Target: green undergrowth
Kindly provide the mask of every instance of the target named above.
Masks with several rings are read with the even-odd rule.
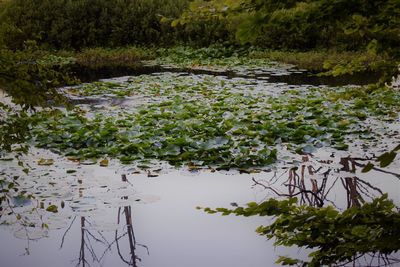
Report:
[[[248,69],[254,68],[271,67],[275,66],[276,62],[282,64],[288,64],[287,69],[295,67],[299,69],[304,69],[322,76],[332,76],[336,77],[346,75],[351,75],[359,73],[378,73],[382,74],[382,81],[387,81],[391,79],[398,62],[383,55],[378,55],[374,53],[365,51],[347,51],[325,50],[297,51],[269,50],[252,47],[244,47],[240,48],[217,46],[196,49],[188,47],[177,47],[157,50],[157,63],[163,65],[167,64],[185,68],[190,68],[214,66],[230,70],[241,70],[244,65]]]
[[[387,58],[366,52],[332,51],[315,50],[306,52],[296,51],[284,51],[268,50],[251,47],[240,47],[215,45],[210,47],[194,48],[186,46],[178,46],[171,48],[139,47],[105,48],[87,48],[77,52],[67,51],[57,51],[54,55],[67,58],[74,58],[76,63],[82,66],[92,68],[105,67],[114,67],[121,66],[128,67],[139,63],[144,60],[156,60],[157,63],[163,65],[173,65],[178,67],[187,68],[206,66],[218,66],[228,68],[244,66],[256,68],[274,65],[272,62],[278,62],[288,64],[317,73],[322,73],[329,76],[338,76],[346,74],[351,74],[363,72],[379,72],[389,65],[395,64]]]
[[[388,63],[388,59],[382,56],[371,53],[356,51],[358,52],[342,51],[343,52],[327,50],[326,51],[318,50],[304,52],[268,50],[252,51],[249,56],[252,58],[265,58],[271,60],[295,65],[299,68],[308,70],[314,72],[325,72],[325,75],[339,76],[345,74],[353,74],[358,72],[375,71],[379,71],[382,66]]]
[[[144,75],[130,78],[127,82],[101,82],[68,89],[76,96],[124,96],[127,100],[142,99],[138,107],[129,111],[124,110],[95,112],[89,116],[81,112],[46,114],[37,114],[37,118],[40,122],[33,132],[37,146],[51,149],[59,153],[80,158],[98,158],[105,155],[118,158],[125,163],[147,159],[155,159],[164,160],[174,165],[186,164],[224,168],[245,168],[265,166],[276,161],[279,154],[279,145],[283,144],[291,150],[300,153],[310,153],[321,147],[331,147],[344,150],[348,148],[348,137],[374,139],[371,135],[372,130],[362,122],[370,116],[375,116],[381,119],[395,120],[399,110],[399,92],[383,88],[378,89],[354,88],[320,88],[287,90],[277,94],[260,90],[253,80],[231,80],[209,76],[195,79],[191,76],[183,76],[173,75],[168,78]]]
[[[198,65],[210,65],[225,66],[235,64],[234,60],[238,58],[244,59],[248,53],[246,48],[238,49],[233,48],[235,47],[226,47],[218,45],[213,46],[198,48],[193,48],[185,46],[178,46],[171,48],[161,48],[157,49],[157,61],[163,64],[173,64],[184,67],[188,67]]]
[[[39,49],[34,42],[27,43],[26,49],[14,52],[10,50],[2,50],[2,52],[13,53],[16,55],[20,55],[21,58],[28,58],[31,60],[30,64],[35,63],[58,69],[72,67],[76,65],[87,68],[91,68],[94,69],[104,67],[133,67],[139,64],[144,60],[150,60],[155,58],[156,54],[156,48],[133,47],[109,48],[87,48],[80,51],[66,50],[60,50],[56,51]],[[67,73],[67,69],[63,72]]]
[[[155,55],[154,49],[149,49],[137,47],[127,47],[123,48],[114,49],[100,48],[88,48],[81,51],[73,53],[73,55],[76,59],[76,61],[80,66],[92,68],[109,67],[130,67],[137,64],[143,60],[153,59]]]
[[[325,76],[340,76],[366,72],[385,73],[397,63],[385,57],[365,52],[345,52],[316,50],[306,52],[294,51],[281,51],[267,50],[254,47],[240,47],[215,45],[210,47],[194,48],[186,46],[177,46],[170,48],[142,47],[136,46],[116,48],[86,48],[80,51],[65,50],[53,51],[35,49],[35,57],[43,63],[67,67],[76,65],[86,68],[94,69],[105,67],[111,68],[116,67],[123,67],[132,68],[150,60],[159,65],[176,67],[184,69],[201,68],[205,67],[210,69],[239,71],[255,69],[280,67],[289,70],[294,68],[303,69]],[[19,51],[29,55],[32,51],[29,45],[35,47],[35,43],[28,43],[28,50]]]
[[[17,112],[7,105],[0,102],[0,157],[1,157],[2,152],[15,150],[27,152],[26,139],[30,138],[28,137],[29,131],[29,127],[31,119],[26,112],[21,111]],[[18,144],[18,149],[16,148],[16,144]]]
[[[108,49],[100,48],[86,49],[75,54],[76,59],[79,64],[86,67],[121,66],[128,67],[144,60],[153,60],[160,65],[170,65],[184,69],[198,68],[207,67],[205,68],[239,71],[245,69],[255,69],[280,66],[289,69],[304,69],[322,76],[332,76],[336,77],[346,75],[351,75],[359,73],[378,73],[382,74],[382,81],[386,81],[390,80],[399,62],[385,56],[365,51],[347,51],[325,50],[298,51],[268,50],[255,47],[240,47],[216,45],[208,47],[196,48],[185,46],[177,46],[170,48],[154,48],[135,47],[115,49]]]
[[[259,68],[273,67],[277,65],[276,62],[271,61],[271,59],[263,56],[252,56],[253,51],[258,51],[250,47],[237,48],[228,46],[226,47],[216,45],[202,48],[195,48],[179,46],[171,48],[163,48],[157,49],[157,55],[156,62],[161,65],[171,65],[183,68],[189,68],[208,67],[219,68],[227,70],[241,70],[244,68],[248,69]],[[287,66],[288,69],[294,66]]]

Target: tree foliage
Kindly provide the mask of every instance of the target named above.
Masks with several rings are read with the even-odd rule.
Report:
[[[370,203],[366,203],[359,207],[353,207],[341,212],[330,206],[321,208],[304,205],[297,205],[297,199],[293,198],[280,201],[273,198],[259,204],[250,202],[246,207],[239,207],[235,209],[218,208],[214,210],[207,208],[203,209],[209,213],[220,213],[224,215],[234,214],[241,216],[277,216],[270,226],[260,226],[256,231],[270,239],[275,238],[275,245],[306,247],[314,250],[309,255],[311,260],[306,266],[336,265],[351,262],[356,258],[367,253],[387,255],[400,250],[400,231],[398,227],[400,220],[400,213],[386,194]],[[303,261],[284,257],[280,257],[277,262],[286,265],[296,265]]]
[[[45,54],[40,51],[27,49],[23,52],[14,52],[4,48],[0,48],[0,87],[18,107],[6,103],[0,102],[0,152],[13,150],[14,145],[19,144],[21,149],[26,151],[26,144],[23,143],[29,135],[30,127],[33,122],[30,112],[39,106],[45,107],[51,104],[65,104],[65,97],[59,94],[55,89],[59,86],[73,82],[69,74],[70,59]]]
[[[56,92],[55,88],[67,83],[72,82],[68,74],[71,58],[66,58],[58,57],[47,54],[43,54],[41,51],[28,49],[22,52],[14,52],[7,49],[0,49],[0,87],[8,93],[12,98],[13,102],[27,109],[31,109],[37,106],[41,106],[46,105],[47,101],[61,101],[62,97]]]
[[[220,0],[206,1],[196,0],[190,6],[174,24],[184,24],[190,21],[202,21],[218,19],[223,23],[236,21],[234,30],[238,40],[243,43],[250,43],[260,46],[282,49],[308,49],[333,47],[350,50],[368,49],[373,52],[385,51],[398,56],[399,51],[396,44],[400,42],[400,1],[392,0],[366,1],[358,0],[347,1],[343,0],[310,0],[302,1],[296,0],[274,1],[250,0]]]
[[[101,0],[14,0],[5,4],[1,16],[1,30],[2,42],[12,49],[18,49],[23,47],[24,41],[33,40],[40,44],[53,48],[69,48],[80,49],[84,47],[105,46],[115,47],[131,44],[168,44],[174,40],[184,38],[183,34],[165,23],[161,23],[161,17],[166,16],[178,16],[189,0],[119,0],[113,1]]]
[[[283,1],[261,0],[177,0],[119,0],[115,1],[99,0],[9,0],[0,5],[0,42],[12,49],[21,49],[27,40],[33,40],[43,46],[58,48],[68,48],[81,49],[85,47],[103,46],[114,47],[130,45],[169,45],[179,43],[189,43],[204,46],[217,42],[225,42],[241,44],[248,43],[253,45],[275,49],[289,49],[306,50],[318,48],[333,48],[339,50],[361,50],[373,53],[387,54],[396,59],[400,59],[400,50],[397,44],[400,42],[400,3],[396,0],[365,1],[361,0],[287,0]]]
[[[204,24],[214,22],[225,26],[231,39],[235,38],[237,43],[272,49],[305,51],[317,49],[327,49],[341,51],[362,51],[371,55],[377,55],[390,59],[386,62],[377,64],[374,68],[383,73],[382,82],[389,81],[398,74],[398,65],[400,61],[400,49],[398,45],[400,41],[400,2],[396,0],[380,0],[376,1],[352,0],[287,0],[283,1],[257,0],[213,0],[209,1],[203,0],[194,0],[179,18],[173,21],[172,25]],[[344,73],[365,71],[369,68],[362,62],[354,62],[350,64],[327,67],[332,70],[332,75],[340,75]]]

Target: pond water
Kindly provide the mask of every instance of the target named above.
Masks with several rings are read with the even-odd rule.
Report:
[[[59,205],[59,211],[56,215],[43,213],[41,220],[36,213],[25,215],[30,222],[45,221],[49,226],[49,230],[44,231],[39,227],[26,229],[17,223],[1,227],[1,238],[8,242],[2,242],[1,257],[3,266],[69,266],[78,264],[82,240],[82,217],[86,222],[84,229],[86,258],[91,265],[116,266],[126,266],[118,254],[115,239],[115,230],[119,236],[127,232],[125,216],[122,212],[126,206],[130,208],[133,228],[136,241],[135,254],[141,259],[139,266],[261,266],[273,264],[276,251],[271,244],[255,234],[254,229],[259,225],[266,222],[264,218],[244,218],[212,216],[196,209],[196,206],[228,206],[234,201],[240,204],[260,200],[264,197],[264,193],[253,187],[252,175],[203,171],[193,173],[186,170],[163,170],[157,173],[158,177],[148,177],[147,171],[132,170],[113,161],[107,169],[93,165],[80,165],[68,162],[57,156],[44,151],[39,151],[28,158],[33,162],[42,157],[50,157],[55,159],[57,163],[50,167],[35,168],[30,176],[36,179],[21,182],[22,188],[36,193],[47,207],[50,203]],[[129,238],[125,236],[119,240],[122,256],[129,261]],[[92,262],[91,248],[98,259],[105,253],[100,263]],[[77,169],[73,175],[66,174],[65,168]],[[129,183],[121,181],[121,173],[126,173]],[[28,245],[30,254],[21,256]],[[17,171],[19,168],[10,163],[8,167]],[[121,207],[121,221],[118,225],[118,214]],[[62,200],[65,204],[64,208],[60,208]],[[27,236],[35,240],[27,242]],[[64,246],[60,247],[64,238]],[[285,253],[285,249],[277,249]]]
[[[297,195],[302,203],[312,205],[332,205],[343,210],[387,193],[396,204],[400,204],[400,163],[398,159],[387,168],[383,169],[378,167],[367,173],[360,172],[371,157],[393,148],[399,141],[400,120],[398,116],[390,120],[374,117],[356,122],[350,129],[370,129],[362,141],[355,139],[360,133],[346,135],[348,150],[337,150],[326,142],[332,136],[317,138],[306,137],[306,146],[301,147],[309,156],[302,156],[287,147],[284,142],[277,142],[278,160],[272,165],[225,169],[195,161],[185,162],[183,167],[174,167],[167,163],[172,157],[166,157],[162,160],[146,159],[123,164],[118,159],[108,158],[104,161],[62,156],[66,149],[53,145],[46,139],[47,149],[34,148],[20,159],[31,169],[27,175],[11,155],[4,155],[0,164],[2,175],[18,176],[19,189],[33,195],[34,199],[14,198],[4,209],[10,209],[10,213],[1,217],[0,235],[1,241],[0,250],[1,266],[13,267],[24,266],[209,266],[279,266],[274,263],[278,254],[306,259],[309,251],[296,248],[274,247],[273,242],[255,234],[256,227],[270,223],[272,218],[209,215],[195,207],[236,207],[253,201],[260,202],[269,198],[281,198]],[[237,95],[257,99],[261,104],[263,99],[287,100],[302,94],[306,100],[311,89],[321,97],[325,91],[336,91],[343,82],[335,83],[329,87],[319,80],[304,80],[303,73],[289,68],[276,69],[259,69],[237,73],[233,76],[225,72],[215,75],[207,70],[187,72],[155,69],[140,75],[106,79],[95,85],[87,84],[59,89],[89,118],[109,118],[127,121],[137,119],[137,110],[147,105],[154,107],[181,97],[187,101],[200,102],[206,97],[211,104],[217,98],[231,99],[233,105],[239,105],[242,100],[234,101]],[[217,137],[218,142],[206,143],[220,150],[225,141]],[[228,119],[242,113],[224,112],[221,118]],[[55,134],[50,128],[43,134],[46,138]],[[65,139],[70,138],[66,127],[62,132]],[[256,112],[263,107],[251,103]],[[208,98],[207,91],[219,91]],[[379,138],[371,138],[372,133]],[[195,88],[188,92],[186,88]]]
[[[216,68],[204,67],[179,67],[167,65],[165,66],[157,65],[152,62],[147,62],[149,63],[136,66],[126,67],[105,67],[91,68],[76,66],[73,69],[74,74],[83,82],[90,82],[102,79],[125,76],[133,76],[146,74],[150,74],[158,72],[172,72],[177,73],[182,72],[196,74],[200,75],[203,74],[222,76],[230,78],[240,77],[245,78],[255,78],[269,81],[271,83],[284,83],[290,85],[321,85],[340,86],[352,84],[355,85],[365,85],[378,82],[381,74],[375,72],[365,73],[358,73],[351,75],[341,75],[340,77],[328,76],[320,76],[316,73],[312,73],[306,70],[297,69],[290,65],[281,65],[271,68],[259,67],[251,69],[247,68],[238,68],[220,67]]]

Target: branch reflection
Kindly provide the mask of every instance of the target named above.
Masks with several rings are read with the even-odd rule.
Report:
[[[270,180],[257,180],[253,178],[254,186],[260,187],[277,196],[290,198],[297,197],[299,205],[305,205],[319,208],[324,206],[330,204],[340,209],[362,209],[365,203],[369,203],[378,198],[384,196],[384,190],[367,181],[368,176],[361,175],[361,171],[365,164],[359,162],[370,160],[350,157],[344,157],[335,162],[334,159],[330,160],[316,160],[308,155],[303,155],[301,165],[289,169],[279,177],[276,172]],[[397,266],[400,262],[398,254],[390,254],[384,251],[377,250],[366,253],[356,253],[352,258],[345,262],[334,266]],[[375,172],[398,178],[399,174],[377,168],[373,168]],[[386,218],[377,218],[383,222]],[[388,219],[388,227],[390,227],[390,218]],[[281,178],[283,178],[281,184],[279,184]]]
[[[146,249],[148,255],[149,253],[147,246],[137,243],[134,232],[132,210],[131,205],[118,208],[117,219],[117,228],[115,231],[114,239],[111,243],[107,239],[100,231],[92,231],[90,230],[94,224],[89,219],[84,216],[80,216],[80,246],[79,255],[76,266],[79,267],[91,266],[88,261],[88,256],[92,262],[99,266],[102,266],[102,261],[108,253],[112,252],[112,248],[115,246],[120,259],[128,266],[132,266],[137,267],[141,259],[137,256],[136,249],[138,245]],[[64,247],[65,238],[72,227],[76,219],[75,216],[66,230],[63,236],[60,248]],[[99,248],[93,244],[100,244],[105,248],[102,254],[98,254]],[[84,196],[84,187],[79,188],[79,198]],[[126,175],[122,175],[122,182],[128,182]],[[128,256],[124,255],[124,248],[128,248]],[[127,236],[127,242],[123,244],[120,242]],[[123,196],[122,199],[127,200],[129,196]],[[121,232],[120,229],[124,229]]]
[[[348,157],[342,157],[337,164],[332,160],[320,160],[316,161],[308,156],[303,156],[301,165],[290,168],[287,172],[287,178],[282,184],[286,190],[283,190],[281,186],[275,184],[280,180],[274,175],[273,179],[267,180],[257,180],[253,178],[254,185],[259,186],[273,193],[278,196],[289,197],[299,197],[299,204],[306,204],[311,206],[320,207],[324,206],[327,202],[337,207],[337,200],[333,201],[330,197],[334,191],[341,194],[337,185],[338,183],[342,185],[346,199],[346,208],[359,207],[369,199],[370,200],[381,196],[385,193],[379,188],[357,176],[357,167],[363,168],[366,165],[356,161],[364,160]],[[374,170],[397,178],[398,174],[375,168]]]

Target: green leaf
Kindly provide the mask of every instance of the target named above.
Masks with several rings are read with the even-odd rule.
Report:
[[[58,207],[55,205],[50,205],[50,206],[46,208],[46,211],[54,213],[57,213],[58,211]]]
[[[275,263],[284,265],[288,265],[292,266],[293,265],[297,265],[302,262],[300,260],[287,257],[283,256],[279,256],[279,257],[276,261]]]
[[[180,20],[176,19],[171,22],[171,26],[174,27],[178,26],[180,24]]]
[[[338,143],[333,146],[333,147],[339,150],[346,150],[348,149],[348,145],[344,143]]]
[[[371,162],[367,162],[369,163],[363,167],[362,172],[363,173],[364,173],[368,172],[374,168],[374,166]]]
[[[380,163],[380,167],[386,167],[392,163],[396,157],[397,153],[393,151],[389,152],[387,152],[378,157],[377,161],[381,162]]]
[[[209,150],[210,149],[214,149],[219,148],[229,143],[229,141],[228,139],[224,137],[219,136],[207,141],[205,145],[205,149]]]
[[[52,159],[46,159],[42,158],[38,160],[38,165],[45,166],[49,166],[54,164],[54,160]]]
[[[100,164],[101,167],[107,167],[109,165],[109,161],[106,157],[105,159],[101,160],[99,164]]]

